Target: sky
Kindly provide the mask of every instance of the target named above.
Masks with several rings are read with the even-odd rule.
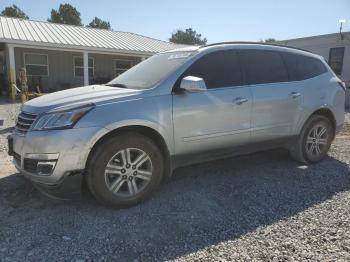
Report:
[[[208,43],[227,41],[258,41],[269,38],[280,40],[339,32],[339,19],[347,19],[342,31],[350,31],[350,0],[215,0],[177,0],[173,1],[161,0],[83,0],[64,1],[60,0],[0,0],[0,10],[7,6],[14,4],[18,6],[33,20],[42,20],[46,21],[50,14],[52,8],[57,9],[61,3],[69,3],[77,8],[81,15],[83,24],[87,24],[96,16],[111,23],[112,29],[120,31],[128,31],[163,40],[168,40],[173,32],[177,29],[185,29],[191,27],[208,39]]]

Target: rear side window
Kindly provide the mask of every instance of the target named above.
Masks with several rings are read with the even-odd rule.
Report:
[[[312,57],[308,57],[306,56],[287,53],[283,53],[282,55],[285,62],[287,66],[290,78],[290,81],[296,81],[308,79],[317,76],[326,72],[327,70],[326,68],[320,60]]]
[[[242,84],[242,80],[238,57],[237,52],[233,50],[226,50],[222,51],[217,51],[206,55],[200,58],[191,65],[186,71],[181,78],[188,76],[194,76],[198,77],[203,78],[206,84],[207,88],[215,88],[235,86]]]
[[[245,79],[248,84],[258,84],[278,82],[283,82],[288,81],[288,74],[282,59],[280,53],[272,51],[258,50],[240,50],[240,59],[245,75]]]

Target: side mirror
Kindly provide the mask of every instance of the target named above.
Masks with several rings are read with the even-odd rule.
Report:
[[[206,91],[207,89],[205,82],[202,78],[191,76],[187,76],[181,80],[180,87],[180,89],[185,90],[189,92],[197,92]]]

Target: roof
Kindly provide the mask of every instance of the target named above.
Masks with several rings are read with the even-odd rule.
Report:
[[[48,47],[73,49],[110,52],[138,53],[143,54],[153,54],[183,47],[185,46],[167,42],[133,33],[90,28],[79,26],[66,25],[47,22],[19,19],[0,16],[0,42]]]
[[[234,48],[241,49],[247,49],[245,50],[254,49],[276,51],[287,52],[302,55],[319,58],[320,56],[307,50],[284,45],[282,45],[271,43],[253,42],[239,41],[241,42],[235,41],[237,42],[225,42],[215,43],[199,47],[200,52],[202,49],[205,53],[206,50],[222,50]]]
[[[213,46],[228,45],[249,45],[268,46],[274,46],[286,48],[298,50],[311,53],[310,51],[304,49],[293,47],[282,45],[281,45],[276,42],[272,42],[268,43],[264,42],[258,42],[240,41],[234,41],[232,42],[221,42],[209,44],[202,46],[199,48],[204,48]]]

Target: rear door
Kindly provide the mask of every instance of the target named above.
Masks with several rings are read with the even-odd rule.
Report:
[[[207,86],[207,90],[203,92],[185,92],[177,94],[173,94],[173,114],[174,128],[175,148],[176,154],[186,154],[195,152],[226,148],[247,143],[250,137],[250,117],[252,102],[250,87],[243,85],[241,72],[237,52],[233,50],[226,50],[224,51],[217,51],[206,55],[200,58],[191,65],[180,78],[178,82],[184,77],[189,76],[194,76],[203,78]]]
[[[287,136],[291,134],[292,127],[297,121],[302,99],[300,87],[296,82],[289,82],[288,72],[283,60],[282,55],[278,52],[266,50],[240,50],[240,59],[243,69],[246,83],[250,85],[253,95],[252,118],[252,142],[270,140]]]

